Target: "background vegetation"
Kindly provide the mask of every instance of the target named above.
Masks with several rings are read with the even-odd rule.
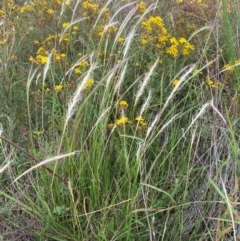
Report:
[[[240,240],[239,220],[240,216],[238,204],[239,196],[239,79],[239,42],[240,6],[238,0],[210,0],[146,1],[94,0],[90,1],[70,0],[45,0],[39,1],[1,0],[0,5],[0,135],[0,240],[109,240],[203,240]]]

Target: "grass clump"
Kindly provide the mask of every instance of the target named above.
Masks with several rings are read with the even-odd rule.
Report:
[[[239,75],[238,36],[239,4],[235,1],[218,0],[200,1],[171,1],[164,3],[160,1],[72,1],[68,0],[30,1],[4,1],[0,2],[0,20],[1,84],[0,97],[1,109],[0,122],[1,156],[0,179],[1,186],[0,193],[0,239],[7,240],[219,240],[238,240],[238,202],[239,188],[238,149]]]

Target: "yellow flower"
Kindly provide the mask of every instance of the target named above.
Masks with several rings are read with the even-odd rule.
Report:
[[[170,43],[177,46],[179,45],[179,43],[175,37],[171,37],[173,38],[170,38]]]
[[[75,31],[76,31],[80,28],[78,26],[74,26],[73,29]]]
[[[71,2],[72,1],[68,0],[65,2],[66,6],[70,6]]]
[[[121,43],[125,41],[126,39],[127,38],[119,37],[118,40],[119,43]]]
[[[181,44],[183,44],[187,43],[187,40],[183,37],[181,37],[178,42]]]
[[[142,125],[147,125],[143,117],[142,116],[138,116],[134,119]]]
[[[39,55],[35,58],[37,58],[37,62],[41,62],[39,63],[43,64],[47,63],[48,59],[48,56],[45,56]]]
[[[94,83],[94,80],[92,79],[88,79],[84,85],[84,90],[91,88]]]
[[[154,45],[157,49],[164,49],[171,36],[169,35],[167,30],[165,27],[163,20],[160,16],[156,16],[156,17],[151,16],[146,20],[142,21],[141,24],[143,31],[143,32],[140,37],[140,39],[141,43],[145,45],[150,43],[150,44]],[[172,46],[175,42],[175,46],[176,44],[175,38],[173,38],[170,40],[170,44],[172,41]]]
[[[141,14],[145,12],[146,8],[146,4],[142,1],[138,4],[138,12]]]
[[[69,22],[66,22],[62,24],[62,27],[65,29],[69,26]]]
[[[174,86],[176,86],[179,82],[179,80],[178,79],[174,79],[172,83],[174,88]]]
[[[68,36],[64,36],[62,40],[62,41],[67,42],[69,42],[69,37]]]
[[[142,43],[142,44],[146,44],[150,41],[148,41],[148,36],[146,34],[142,34],[140,38],[140,39]]]
[[[177,57],[178,53],[178,50],[177,45],[173,45],[167,49],[166,52],[174,57]]]
[[[66,54],[60,54],[56,53],[55,56],[55,60],[58,61],[62,60],[66,58]]]
[[[134,119],[139,122],[144,121],[143,117],[142,116],[138,116]]]
[[[78,66],[82,67],[86,67],[89,66],[89,62],[87,61],[83,61],[79,63]]]
[[[134,119],[138,122],[137,126],[138,130],[145,129],[147,126],[147,124],[142,116],[138,116]]]
[[[102,25],[98,26],[97,32],[98,30],[98,36],[102,37],[103,35],[104,27],[105,26]]]
[[[126,100],[123,100],[119,101],[118,105],[123,108],[126,109],[128,106],[128,104]]]
[[[74,71],[75,74],[80,74],[78,75],[82,74],[82,72],[80,68],[78,67],[79,68],[75,68]]]
[[[225,64],[223,67],[224,70],[229,72],[232,73],[233,73],[234,69],[234,67],[230,64]]]
[[[88,1],[84,1],[82,5],[83,11],[83,16],[85,17],[89,17],[93,15],[96,15],[98,13],[99,9],[99,8],[98,4],[93,4]]]
[[[48,9],[46,12],[51,15],[52,14],[55,12],[51,9]]]
[[[104,8],[103,10],[102,8],[103,14],[103,16],[102,14],[104,21],[104,22],[108,22],[110,18],[109,9],[110,8]]]
[[[54,89],[57,93],[58,92],[62,91],[63,87],[62,85],[55,85]]]
[[[44,132],[44,130],[40,130],[42,131],[33,131],[32,133],[34,137],[38,137],[42,135]]]
[[[218,89],[218,87],[222,87],[222,82],[218,81],[215,81],[211,80],[209,76],[207,76],[206,81],[206,87],[207,91],[209,88],[214,89]]]
[[[29,4],[28,4],[24,5],[24,6],[20,8],[20,13],[30,12],[34,12],[34,10],[35,10],[33,5]]]
[[[124,125],[128,123],[131,124],[131,121],[127,118],[129,117],[124,116],[119,119],[116,119],[115,124],[118,125]]]
[[[210,88],[216,89],[217,87],[214,83],[214,81],[209,79],[208,78],[207,82],[206,82],[208,86],[207,87],[207,88],[212,87]]]
[[[194,45],[191,44],[187,42],[184,46],[183,51],[182,49],[182,54],[185,55],[189,55],[191,51],[193,51],[195,49]]]
[[[164,29],[164,24],[162,18],[160,16],[156,16],[156,17],[151,16],[148,20],[141,21],[143,22],[141,23],[142,27],[149,33],[152,33],[154,29],[155,31],[157,30],[158,32],[163,30]]]
[[[29,60],[30,62],[34,62],[34,58],[31,56],[30,55]]]
[[[55,60],[60,61],[61,59],[60,55],[58,54],[55,55]]]
[[[167,42],[169,38],[169,36],[170,35],[166,34],[165,35],[159,34],[157,39],[159,43],[160,43],[164,46],[163,44]]]

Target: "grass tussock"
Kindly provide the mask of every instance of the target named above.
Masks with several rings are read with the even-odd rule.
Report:
[[[148,241],[167,240],[240,240],[239,223],[239,111],[240,107],[239,82],[240,69],[239,36],[240,12],[238,0],[219,0],[137,1],[93,0],[89,1],[69,0],[27,1],[1,0],[0,5],[0,153],[0,240],[90,240],[144,240]]]

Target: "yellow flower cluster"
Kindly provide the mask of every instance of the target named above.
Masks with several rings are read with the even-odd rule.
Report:
[[[194,45],[190,44],[184,37],[179,38],[179,41],[177,38],[173,37],[170,35],[165,27],[163,20],[160,16],[156,16],[156,17],[151,16],[146,20],[142,21],[141,25],[143,30],[143,32],[140,37],[140,40],[143,45],[153,46],[162,53],[166,53],[174,57],[177,57],[180,53],[183,55],[189,55],[194,49]]]
[[[51,87],[47,85],[49,84],[44,83],[44,90],[42,88],[42,87],[35,92],[33,93],[36,93],[37,95],[41,95],[43,94],[42,90],[46,94],[50,94],[54,91],[56,93],[61,93],[65,88],[66,90],[71,88],[72,86],[72,82],[68,82],[64,84],[56,84],[52,86],[52,90]],[[94,81],[90,79],[90,80],[87,81],[85,87],[84,85],[84,89],[87,89],[91,87],[94,82]]]
[[[27,4],[26,4],[20,8],[20,13],[25,13],[34,12],[35,10],[35,3],[31,2]]]
[[[61,36],[59,33],[52,34],[48,34],[48,35],[43,41],[35,40],[33,41],[34,45],[38,46],[39,47],[36,54],[36,57],[30,56],[29,60],[33,63],[38,65],[42,65],[46,63],[50,52],[53,52],[55,61],[60,61],[65,60],[67,56],[64,52],[68,49],[67,43],[74,40],[74,35],[76,35],[79,28],[78,26],[71,26],[70,31]],[[66,22],[65,21],[62,25],[63,29],[68,27],[70,23]],[[62,50],[62,52],[59,51],[54,48],[57,46],[59,47],[57,48]],[[60,49],[60,45],[61,43],[61,47]]]
[[[131,124],[132,123],[129,119],[125,114],[125,110],[128,108],[128,104],[126,100],[121,100],[116,104],[120,107],[121,111],[121,117],[115,120],[114,123],[112,123],[108,124],[108,127],[112,129],[114,127],[121,125]]]
[[[229,62],[231,63],[226,64],[223,66],[223,70],[227,71],[229,73],[233,73],[234,71],[234,67],[235,69],[238,65],[239,68],[240,64],[240,59],[238,59],[234,61]]]
[[[90,88],[91,88],[94,83],[94,80],[92,79],[88,79],[84,85],[84,90],[86,90]]]
[[[222,87],[222,82],[218,81],[214,81],[208,76],[206,80],[206,88],[207,90],[211,89],[215,89],[215,90],[219,88],[220,87]]]
[[[169,41],[171,45],[171,46],[166,49],[166,53],[169,53],[167,54],[174,56],[172,57],[177,57],[178,53],[178,49],[179,43],[175,37],[173,37],[169,39]]]
[[[63,29],[65,29],[69,26],[69,22],[64,22],[62,25]]]
[[[29,57],[29,61],[37,65],[43,65],[47,63],[49,56],[49,51],[43,48],[44,47],[39,47],[38,51],[37,49],[37,54],[35,58],[31,56]],[[66,59],[66,54],[62,53],[58,53],[56,49],[53,48],[52,51],[54,55],[54,59],[57,61],[62,61],[62,60]]]
[[[110,18],[109,8],[105,8],[101,11],[103,11],[102,17],[104,21],[104,22],[108,22]]]
[[[86,17],[90,17],[96,15],[98,15],[99,11],[99,6],[98,4],[94,4],[88,1],[84,1],[82,5],[83,9],[83,16]]]
[[[89,66],[89,62],[85,60],[80,62],[79,62],[75,68],[74,69],[74,73],[78,75],[81,75],[84,71]]]
[[[35,58],[34,58],[31,56],[30,55],[29,61],[35,64],[40,65],[45,65],[43,64],[47,63],[49,54],[49,52],[42,47],[40,47],[37,52],[37,54]]]
[[[117,126],[125,126],[127,124],[132,124],[132,122],[125,114],[125,112],[129,105],[126,100],[120,100],[117,104],[120,109],[121,113],[121,117],[117,119],[112,123],[108,124],[108,127],[111,129]],[[137,129],[140,130],[145,129],[147,126],[147,124],[142,116],[137,116],[135,119],[135,120],[137,123]]]
[[[123,116],[120,118],[115,120],[115,124],[118,125],[122,125],[129,124],[133,123],[129,120],[129,118],[125,116]]]
[[[38,20],[34,23],[36,23],[40,26],[43,26],[50,22],[53,22],[53,20],[58,20],[54,14],[52,13],[60,11],[62,6],[63,1],[61,0],[54,0],[48,1],[44,0],[40,1],[36,0],[31,0],[33,1],[27,1],[24,5],[20,7],[19,11],[23,16],[25,15],[26,16],[30,13],[34,13],[34,17]],[[67,4],[65,3],[66,6],[70,7],[69,4]]]
[[[122,43],[125,42],[126,38],[122,37],[119,37],[118,39],[118,43]]]
[[[104,34],[113,34],[117,32],[118,31],[118,27],[114,26],[109,26],[106,30],[104,25],[100,25],[99,27],[98,25],[98,31],[97,29],[98,35],[98,36],[102,37]]]
[[[169,35],[166,28],[165,27],[162,19],[160,16],[156,16],[156,17],[151,16],[146,20],[142,21],[141,25],[143,30],[143,34],[140,37],[141,43],[145,45],[150,44],[150,45],[155,44],[157,48],[159,48],[160,49],[165,47],[166,46],[166,42],[169,38]]]
[[[57,92],[61,92],[63,88],[63,86],[61,85],[55,85],[54,90]]]
[[[146,4],[142,1],[137,5],[139,14],[143,14],[146,10]]]
[[[128,105],[127,101],[125,100],[121,100],[121,102],[120,100],[118,104],[121,108],[126,109],[127,109]]]
[[[231,65],[233,64],[228,63],[230,64],[226,64],[223,66],[223,70],[230,72],[228,73],[233,73],[234,69],[235,68]]]
[[[137,128],[141,130],[141,129],[145,129],[147,127],[147,123],[146,122],[142,116],[137,116],[135,119],[136,122],[137,120]]]
[[[66,59],[66,54],[64,53],[58,53],[56,52],[54,56],[55,56],[55,60],[58,61],[60,61]]]
[[[184,37],[182,37],[179,39],[179,43],[183,46],[182,47],[181,51],[182,55],[189,55],[191,52],[192,51],[195,49],[194,45],[190,44]]]
[[[154,32],[158,34],[161,33],[164,35],[168,34],[167,33],[167,31],[165,27],[164,28],[164,24],[162,18],[160,16],[156,16],[156,17],[151,16],[146,20],[142,21],[141,26],[142,24],[142,26],[147,32],[148,33],[150,34]]]

